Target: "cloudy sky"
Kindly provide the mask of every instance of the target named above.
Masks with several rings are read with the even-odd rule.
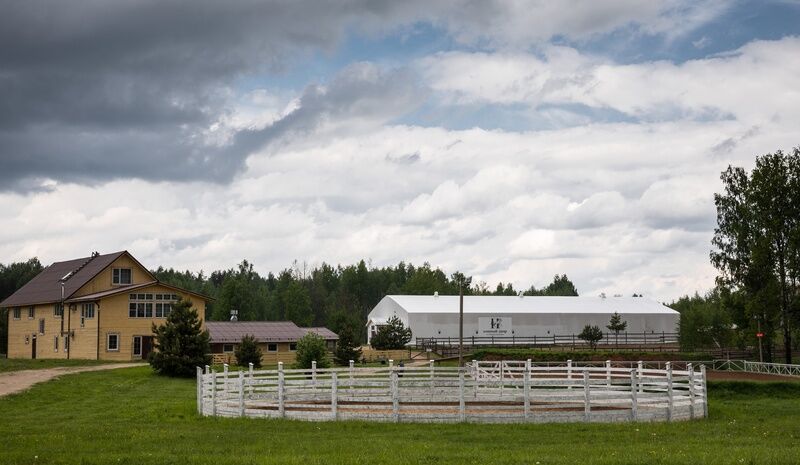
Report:
[[[666,1],[427,1],[88,1],[3,2],[0,18],[0,223],[0,263],[38,256],[44,263],[126,248],[151,268],[161,265],[198,271],[232,267],[245,257],[261,272],[278,271],[293,262],[348,264],[363,257],[378,265],[427,261],[450,272],[459,269],[493,286],[499,281],[542,286],[556,273],[568,273],[583,294],[642,292],[661,301],[712,287],[715,272],[707,260],[715,221],[713,193],[720,190],[719,173],[729,164],[751,167],[756,155],[800,145],[800,3],[791,1],[670,0]]]

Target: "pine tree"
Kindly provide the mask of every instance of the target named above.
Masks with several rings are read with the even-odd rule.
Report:
[[[196,310],[191,307],[191,302],[180,298],[173,306],[165,324],[158,326],[152,324],[152,330],[155,335],[154,351],[150,353],[149,363],[158,374],[177,377],[191,377],[195,375],[196,367],[211,364],[209,333],[203,330],[201,321]]]
[[[370,340],[372,347],[378,350],[393,350],[402,349],[412,340],[412,332],[410,328],[406,328],[402,321],[396,316],[392,316],[387,322],[387,324],[380,327],[375,335]]]
[[[599,341],[603,338],[603,334],[598,326],[586,325],[578,336],[581,339],[587,342],[590,346],[592,350],[595,350]]]
[[[627,326],[627,321],[622,320],[621,315],[617,314],[619,313],[615,311],[610,320],[609,325],[606,326],[609,331],[614,331],[615,335],[615,344],[618,344],[618,336],[619,332],[626,330]]]
[[[235,351],[238,366],[247,367],[251,362],[256,369],[261,367],[262,352],[253,336],[249,335],[245,335],[240,342]]]
[[[342,366],[348,366],[350,360],[358,362],[362,356],[362,351],[356,339],[353,331],[351,327],[345,325],[339,333],[339,338],[334,356],[335,363]]]

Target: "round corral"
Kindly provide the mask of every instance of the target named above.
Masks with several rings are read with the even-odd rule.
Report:
[[[574,366],[570,363],[537,366],[528,362],[480,362],[469,364],[464,368],[427,366],[421,367],[345,368],[301,370],[284,369],[218,373],[198,370],[198,411],[204,415],[284,418],[323,421],[340,420],[362,420],[408,422],[484,422],[488,423],[662,421],[686,420],[706,416],[706,385],[705,368],[688,366],[683,370],[674,370],[668,364],[664,369],[616,367],[609,363],[602,367]]]

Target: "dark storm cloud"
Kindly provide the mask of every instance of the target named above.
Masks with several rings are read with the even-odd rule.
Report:
[[[223,148],[208,145],[201,133],[227,111],[227,87],[238,78],[260,72],[274,72],[308,50],[332,48],[340,40],[344,27],[359,13],[380,21],[381,15],[393,16],[390,8],[359,1],[341,3],[176,1],[94,2],[29,1],[6,5],[0,18],[0,181],[1,189],[30,189],[32,180],[44,178],[83,182],[98,182],[120,177],[139,177],[149,179],[206,179],[226,182],[242,167],[245,156],[265,143],[268,137],[294,127],[313,124],[316,109],[335,117],[338,106],[365,100],[357,98],[358,88],[343,88],[319,95],[305,94],[302,107],[267,131],[247,131],[235,137],[233,145]],[[346,76],[333,87],[354,81]]]

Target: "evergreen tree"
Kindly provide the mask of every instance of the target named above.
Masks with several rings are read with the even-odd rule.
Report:
[[[334,355],[334,360],[337,365],[344,366],[348,366],[350,360],[357,362],[362,358],[362,351],[356,339],[355,334],[351,327],[346,326],[338,332],[339,338]]]
[[[606,326],[608,330],[615,332],[615,344],[618,344],[618,338],[619,332],[626,330],[627,326],[627,321],[622,320],[621,316],[618,312],[614,312],[610,320],[609,325]]]
[[[297,342],[296,360],[294,366],[296,369],[308,369],[312,367],[312,362],[316,360],[318,368],[329,368],[331,364],[329,358],[325,340],[320,336],[312,332],[309,332]]]
[[[206,365],[211,363],[209,336],[207,331],[202,330],[202,324],[197,312],[188,300],[179,299],[173,306],[165,324],[158,326],[152,324],[152,330],[155,335],[154,351],[150,353],[149,363],[158,374],[179,377],[191,377],[195,375],[196,367]]]
[[[245,335],[240,342],[235,352],[236,361],[238,366],[247,367],[251,362],[255,368],[261,368],[262,352],[260,348],[259,348],[256,339],[251,335]]]
[[[381,350],[393,350],[404,349],[406,345],[412,340],[412,332],[410,328],[406,328],[402,321],[396,316],[392,316],[387,322],[387,324],[380,327],[377,332],[370,340],[371,345],[374,349]]]
[[[603,339],[603,334],[598,326],[586,325],[578,336],[581,339],[587,342],[590,346],[592,350],[596,349],[599,341]]]

